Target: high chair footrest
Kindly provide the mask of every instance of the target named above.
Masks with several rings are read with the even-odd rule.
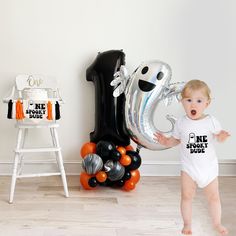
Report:
[[[62,174],[60,172],[56,172],[50,173],[50,172],[48,173],[39,173],[35,174],[37,173],[33,174],[25,174],[17,175],[16,178],[24,178],[33,177],[37,177],[52,176],[57,176]]]
[[[15,149],[15,152],[18,153],[27,153],[42,152],[57,152],[61,150],[61,148],[33,148],[29,149],[23,148],[21,149]]]

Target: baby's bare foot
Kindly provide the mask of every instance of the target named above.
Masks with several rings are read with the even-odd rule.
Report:
[[[183,229],[182,229],[181,233],[185,235],[192,235],[191,225],[184,225]]]
[[[228,230],[222,225],[218,225],[214,227],[216,228],[215,229],[219,232],[221,236],[227,235],[228,234]]]

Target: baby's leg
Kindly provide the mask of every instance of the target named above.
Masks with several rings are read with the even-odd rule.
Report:
[[[208,185],[204,188],[204,191],[206,195],[208,201],[210,213],[212,217],[213,223],[213,224],[216,229],[221,235],[225,235],[228,234],[228,230],[221,224],[221,205],[219,193],[218,184],[218,180],[217,176],[215,180],[214,180]]]
[[[184,222],[184,226],[182,230],[182,234],[189,235],[193,234],[192,233],[191,227],[192,219],[192,201],[196,191],[196,184],[193,180],[186,172],[182,171],[181,174],[181,209],[182,217]]]

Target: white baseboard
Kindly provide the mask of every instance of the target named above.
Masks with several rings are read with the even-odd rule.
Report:
[[[140,168],[141,174],[144,176],[179,176],[180,174],[180,163],[178,162],[173,161],[163,162],[152,162],[154,161],[146,162],[148,161],[144,162]],[[236,160],[229,160],[223,159],[225,160],[219,160],[219,175],[222,176],[236,176]]]
[[[164,162],[152,161],[144,161],[139,169],[142,176],[179,176],[180,170],[180,163],[173,161]],[[24,170],[27,172],[43,172],[54,171],[56,168],[56,163],[52,163],[47,161],[36,162],[32,161],[25,164]],[[220,176],[236,176],[236,160],[232,159],[228,160],[224,159],[219,160],[220,172]],[[82,169],[81,166],[81,161],[65,161],[64,164],[67,175],[79,175]],[[10,162],[0,162],[0,175],[11,175],[12,171],[13,164]]]

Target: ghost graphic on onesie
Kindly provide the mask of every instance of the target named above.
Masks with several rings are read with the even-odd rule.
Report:
[[[218,175],[218,162],[214,147],[214,134],[218,134],[221,130],[221,126],[217,119],[209,114],[202,119],[196,120],[189,119],[186,115],[177,120],[172,135],[175,138],[180,140],[181,169],[183,171],[187,173],[197,184],[201,188],[205,187],[215,179]]]

